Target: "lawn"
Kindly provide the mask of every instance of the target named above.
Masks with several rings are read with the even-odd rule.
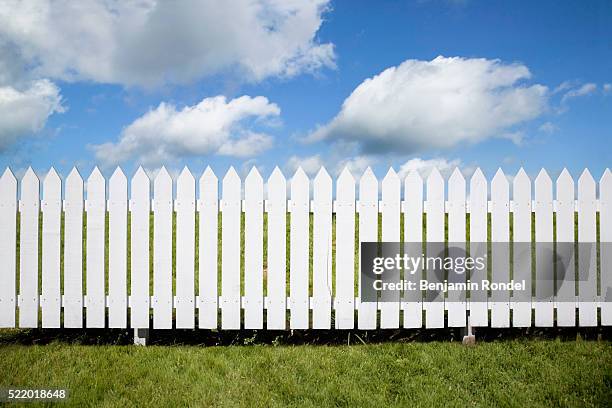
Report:
[[[612,349],[609,340],[509,336],[505,339],[481,341],[474,347],[466,347],[455,341],[406,337],[407,331],[380,334],[368,339],[364,333],[324,340],[299,336],[313,336],[313,331],[301,334],[280,333],[273,339],[259,339],[260,332],[248,337],[238,333],[190,332],[176,345],[177,331],[160,333],[157,344],[145,347],[129,345],[128,331],[100,331],[100,337],[80,331],[60,334],[56,331],[0,330],[0,387],[61,387],[71,390],[67,406],[376,406],[608,406],[612,400]],[[394,337],[393,342],[377,340]]]

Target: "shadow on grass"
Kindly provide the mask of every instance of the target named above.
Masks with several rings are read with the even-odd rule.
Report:
[[[284,331],[250,330],[225,331],[192,329],[160,330],[150,330],[149,345],[236,346],[261,345],[281,346],[304,345],[347,345],[417,342],[461,342],[463,334],[460,328],[446,328],[444,329],[384,329],[364,331],[360,330],[288,330]],[[0,333],[0,346],[12,344],[23,345],[43,345],[53,343],[81,345],[133,345],[133,330],[129,329],[2,329]],[[612,340],[612,327],[575,328],[535,328],[508,328],[504,329],[480,328],[476,330],[477,341],[555,339],[563,341],[574,341],[579,338],[585,340]]]

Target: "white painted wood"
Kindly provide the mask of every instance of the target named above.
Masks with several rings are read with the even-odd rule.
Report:
[[[241,181],[234,168],[230,167],[223,180],[222,222],[222,284],[221,291],[222,299],[221,308],[223,329],[240,329],[241,311],[240,294],[240,237],[241,205]]]
[[[218,325],[218,222],[219,218],[218,197],[218,180],[211,168],[207,167],[200,179],[199,232],[199,301],[198,308],[199,328],[217,329]]]
[[[61,303],[60,282],[60,234],[62,202],[61,180],[55,169],[51,168],[43,182],[43,200],[41,209],[43,218],[42,235],[42,292],[41,303],[43,328],[60,328]]]
[[[354,329],[355,269],[354,263],[355,241],[355,180],[346,166],[338,178],[336,186],[336,262],[335,309],[335,329]]]
[[[470,256],[474,258],[483,257],[487,255],[487,248],[488,212],[487,208],[488,196],[488,183],[481,169],[477,168],[470,181],[470,194],[469,198],[470,208]],[[475,268],[471,272],[468,277],[470,281],[478,285],[479,290],[470,290],[469,296],[470,308],[470,324],[474,327],[485,327],[489,325],[488,312],[488,296],[487,291],[482,289],[482,281],[488,279],[486,269],[479,270]]]
[[[0,242],[0,274],[0,328],[12,328],[16,326],[16,232],[17,196],[17,180],[8,167],[0,178],[0,234],[3,238]]]
[[[196,201],[195,188],[195,178],[186,166],[177,179],[176,226],[176,328],[195,328],[195,214]]]
[[[531,198],[531,182],[526,172],[521,168],[513,180],[513,199],[514,203],[513,214],[513,266],[512,275],[515,282],[525,282],[525,289],[521,291],[513,291],[511,301],[513,302],[512,319],[512,325],[515,327],[527,327],[531,326],[532,303],[531,305],[532,281],[531,222],[532,217]]]
[[[423,252],[423,181],[418,172],[413,170],[406,177],[404,184],[404,234],[405,250],[407,254],[415,259],[422,256]],[[421,265],[413,271],[408,272],[404,270],[404,279],[414,283],[416,290],[408,290],[404,292],[402,302],[403,302],[404,318],[403,324],[405,328],[421,328],[423,323],[422,320],[422,291],[417,290],[420,281],[423,277],[423,269]]]
[[[286,243],[287,235],[286,231],[287,205],[286,195],[287,191],[285,178],[279,168],[275,168],[268,180],[268,208],[267,277],[267,326],[267,330],[284,330],[286,326]]]
[[[382,242],[387,243],[387,247],[393,246],[392,255],[398,254],[400,249],[400,200],[401,190],[399,177],[392,167],[390,168],[382,182],[382,206],[381,210],[382,214]],[[399,328],[400,316],[399,312],[400,308],[400,291],[388,291],[381,291],[380,302],[381,315],[380,328]],[[400,283],[400,269],[396,270],[386,270],[382,277],[383,282]]]
[[[445,210],[444,181],[438,169],[434,168],[431,172],[427,180],[427,200],[428,202],[426,224],[427,250],[426,256],[443,256],[444,251],[445,231]],[[426,302],[424,305],[426,312],[426,328],[444,328],[445,316],[444,293],[440,291],[434,291],[428,290],[425,296]],[[443,271],[430,269],[426,271],[426,278],[429,283],[439,283],[444,281],[444,276]]]
[[[448,201],[449,205],[448,214],[448,230],[449,256],[465,257],[466,245],[466,183],[464,177],[456,167],[448,181]],[[447,323],[449,327],[465,327],[467,315],[466,308],[466,295],[465,291],[452,290],[448,292],[446,301],[447,313]],[[447,271],[449,283],[466,283],[466,271],[454,270]]]
[[[158,329],[171,329],[173,308],[172,299],[172,218],[173,214],[172,191],[172,178],[163,166],[154,180],[154,202],[153,206],[154,222],[153,277],[153,328]]]
[[[553,267],[554,260],[553,245],[553,203],[552,180],[543,168],[539,173],[535,180],[535,237],[536,253],[535,308],[535,325],[538,327],[553,327],[554,274]]]
[[[130,296],[131,328],[149,328],[150,304],[150,252],[149,248],[150,216],[150,180],[143,169],[140,166],[131,181],[130,221],[131,225],[130,233],[131,251],[131,274],[130,278],[131,290]]]
[[[361,244],[365,242],[378,242],[378,181],[370,167],[368,167],[362,176],[359,183],[359,239],[360,245],[359,252],[360,260],[359,265],[361,265]],[[363,297],[362,293],[363,285],[360,271],[359,274],[359,297],[360,301],[358,307],[358,328],[361,330],[372,330],[377,328],[377,314],[378,302],[362,302]]]
[[[326,169],[322,167],[315,178],[313,184],[314,205],[313,212],[313,302],[312,329],[331,329],[332,279],[332,180]]]
[[[109,286],[108,311],[110,328],[127,328],[127,307],[128,303],[127,292],[127,217],[128,203],[127,178],[121,169],[117,168],[109,180],[109,199],[108,203],[109,221]]]
[[[96,166],[87,181],[87,189],[86,214],[87,218],[86,241],[86,323],[88,328],[105,328],[105,225],[106,203],[106,191],[105,180],[98,168]]]
[[[83,328],[83,223],[84,201],[84,185],[83,180],[77,169],[74,167],[66,179],[64,213],[65,211],[64,230],[64,328]]]
[[[574,215],[574,182],[567,169],[564,169],[556,182],[557,199],[556,218],[556,240],[557,244],[556,251],[557,266],[556,275],[557,325],[562,327],[575,326],[575,290],[576,292],[574,244],[575,238]]]
[[[263,192],[263,180],[257,169],[253,167],[245,180],[245,224],[244,285],[245,289],[244,312],[244,329],[263,329],[263,203],[264,199]]]
[[[309,295],[308,291],[309,277],[309,180],[302,168],[298,168],[291,181],[290,252],[290,329],[306,329],[309,325]]]
[[[510,281],[509,240],[509,182],[500,167],[491,182],[491,199],[492,203],[491,216],[491,243],[492,241],[491,260],[492,269],[491,280],[492,283],[506,283]],[[490,297],[491,303],[491,327],[510,327],[510,307],[509,303],[510,295],[509,291],[505,290],[491,290]]]
[[[39,180],[30,166],[21,181],[20,219],[20,248],[19,311],[19,327],[26,328],[34,328],[38,326],[39,293],[38,282],[39,216],[40,201]]]
[[[599,195],[600,193],[600,256],[601,296],[601,325],[609,326],[612,325],[612,172],[607,168],[600,180]]]
[[[578,231],[579,253],[578,289],[579,323],[581,327],[586,327],[597,326],[598,321],[597,314],[597,279],[596,216],[596,183],[589,171],[585,169],[578,181]]]

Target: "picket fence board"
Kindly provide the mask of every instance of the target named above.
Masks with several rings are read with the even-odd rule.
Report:
[[[154,198],[153,213],[154,219],[153,238],[154,242],[153,253],[153,327],[160,329],[172,329],[172,213],[173,209],[172,196],[172,178],[163,166],[154,180]]]
[[[475,258],[484,257],[487,253],[488,215],[487,207],[488,193],[488,183],[481,169],[477,168],[470,181],[470,195],[469,199],[470,205],[470,257]],[[475,290],[470,290],[470,324],[475,327],[489,325],[488,312],[488,292],[480,287]],[[482,270],[474,269],[468,278],[473,282],[481,282],[487,278],[487,269]]]
[[[244,311],[244,325],[246,329],[263,329],[263,203],[264,199],[263,192],[263,179],[254,166],[245,180],[245,222],[244,243],[245,247],[244,262],[244,286],[245,290]]]
[[[336,188],[337,199],[336,210],[336,243],[343,243],[336,246],[336,263],[335,306],[335,329],[354,329],[354,304],[355,294],[354,286],[355,282],[354,275],[355,209],[355,180],[346,166],[338,178]]]
[[[39,211],[40,205],[39,180],[32,168],[28,168],[21,182],[20,221],[20,252],[19,326],[25,328],[38,327],[39,307],[38,269],[39,231]]]
[[[221,305],[222,329],[240,329],[241,306],[240,289],[240,247],[241,217],[241,181],[235,169],[231,167],[226,174],[222,182],[222,271],[221,292],[222,300]]]
[[[404,239],[406,250],[408,255],[414,258],[422,257],[423,251],[423,180],[417,171],[412,171],[405,177],[404,188]],[[421,328],[423,323],[422,318],[423,311],[422,294],[421,290],[406,290],[403,295],[403,328]],[[418,287],[420,281],[423,277],[423,268],[421,264],[411,273],[404,272],[405,280],[412,282]]]
[[[428,204],[426,218],[426,257],[439,256],[443,256],[444,251],[445,231],[445,192],[444,181],[438,169],[434,168],[427,179],[427,200]],[[426,312],[426,328],[440,328],[444,327],[444,313],[445,309],[444,298],[444,292],[437,290],[426,290],[426,302],[424,305]],[[428,284],[435,283],[442,283],[444,280],[443,271],[439,265],[431,265],[426,271],[426,276]]]
[[[553,247],[553,199],[552,180],[546,171],[542,169],[536,178],[535,183],[535,238],[536,254],[535,325],[538,327],[552,327],[554,310],[553,306],[555,282],[554,277],[553,262],[554,258]]]
[[[16,305],[16,249],[17,181],[11,170],[7,168],[0,178],[0,236],[4,237],[0,242],[0,258],[2,261],[0,264],[0,328],[8,328],[15,327]]]
[[[492,267],[491,280],[492,283],[506,283],[510,282],[509,275],[509,187],[509,183],[503,171],[500,168],[496,173],[491,183],[491,196],[492,200],[491,221],[491,238],[492,246],[491,255],[492,259],[491,263]],[[509,291],[505,290],[491,290],[490,296],[491,302],[491,327],[510,327],[510,320]]]
[[[291,181],[290,249],[290,329],[304,329],[309,327],[309,296],[308,292],[309,278],[309,206],[310,202],[309,193],[309,179],[301,167],[295,173]]]
[[[195,197],[195,179],[189,170],[185,167],[177,179],[176,188],[176,195],[177,199],[175,203],[176,219],[176,296],[175,300],[176,316],[176,328],[190,329],[195,327],[195,278],[194,274],[195,266],[195,208],[196,204]]]
[[[267,296],[268,300],[266,321],[268,330],[284,330],[286,326],[286,238],[287,202],[286,198],[287,192],[286,179],[277,166],[273,171],[268,180],[268,236],[267,251],[268,257]]]
[[[86,322],[88,328],[101,328],[105,327],[105,258],[105,226],[106,204],[106,181],[97,166],[92,172],[87,181],[86,221],[87,219],[86,238]]]
[[[448,215],[448,242],[454,246],[459,252],[455,256],[464,256],[466,247],[465,243],[466,239],[466,186],[465,179],[457,167],[456,167],[448,181],[448,200],[449,204]],[[449,327],[466,327],[466,312],[465,291],[454,290],[448,292],[446,301],[447,309],[447,319]],[[448,283],[466,283],[465,272],[461,273],[448,271]],[[454,256],[449,248],[449,256]]]
[[[612,222],[612,172],[607,168],[600,180],[600,216],[599,220],[600,224],[600,264],[601,286],[600,296],[601,302],[601,324],[607,326],[612,325]]]
[[[62,206],[62,187],[61,180],[55,169],[51,168],[43,182],[42,221],[42,294],[41,298],[42,328],[60,328],[61,303],[60,282],[60,234]]]
[[[363,174],[359,183],[359,256],[361,261],[361,244],[365,242],[378,242],[378,182],[372,170],[368,167]],[[360,302],[358,305],[358,328],[362,330],[375,329],[377,326],[377,314],[378,302]],[[361,273],[359,273],[359,291],[360,299],[363,288],[361,278]]]
[[[64,328],[81,328],[83,324],[83,221],[84,199],[84,182],[77,169],[73,168],[66,179],[65,186],[64,217]]]
[[[313,291],[312,302],[312,329],[331,329],[332,278],[332,178],[323,166],[315,177],[313,184],[313,197],[314,201],[313,216],[313,235],[312,239],[313,253],[313,268],[312,287]]]
[[[532,214],[531,185],[531,181],[523,168],[521,168],[513,180],[513,199],[514,203],[513,214],[513,241],[514,243],[512,276],[515,282],[525,282],[525,289],[521,291],[514,291],[511,300],[513,304],[512,321],[512,327],[527,327],[531,326],[532,305],[531,303],[532,285],[532,258],[531,254]]]
[[[556,180],[556,196],[553,201],[553,182],[543,168],[533,182],[522,168],[511,181],[500,169],[491,180],[490,198],[487,179],[479,168],[469,180],[469,195],[463,174],[456,168],[446,182],[438,170],[434,168],[425,181],[413,170],[402,179],[391,167],[380,185],[369,167],[359,179],[359,199],[356,195],[356,180],[346,168],[335,181],[323,167],[312,180],[312,202],[310,179],[300,167],[292,177],[288,191],[286,178],[277,167],[266,183],[255,167],[244,179],[244,199],[241,179],[232,167],[224,177],[221,202],[217,177],[209,167],[200,178],[197,202],[195,178],[186,167],[176,179],[176,191],[173,195],[173,179],[164,167],[159,171],[152,184],[142,167],[133,175],[129,202],[127,178],[118,167],[108,180],[108,201],[105,179],[96,167],[85,183],[75,167],[63,181],[52,167],[41,182],[30,168],[19,183],[8,168],[0,178],[0,234],[7,237],[0,246],[0,327],[18,327],[75,328],[86,327],[145,328],[195,328],[197,307],[199,328],[217,329],[220,312],[222,329],[261,329],[276,330],[293,329],[335,329],[419,328],[425,311],[425,327],[464,327],[469,321],[472,326],[511,327],[558,327],[612,325],[612,257],[607,247],[612,241],[612,173],[606,169],[598,184],[586,169],[576,183],[565,169]],[[362,302],[358,299],[364,284],[356,267],[355,216],[359,221],[358,243],[383,241],[395,243],[395,249],[417,257],[424,255],[457,256],[466,248],[469,222],[469,253],[471,257],[486,256],[491,245],[490,269],[463,274],[430,265],[414,270],[387,270],[382,282],[402,280],[417,282],[425,275],[430,283],[480,281],[490,275],[493,283],[526,282],[524,291],[427,291],[424,300],[419,290],[389,291],[378,301]],[[17,238],[20,246],[19,271],[16,267]],[[218,263],[219,237],[222,241],[220,268]],[[151,224],[153,251],[149,253]],[[531,248],[535,248],[535,261],[532,265]],[[423,248],[423,222],[427,239]],[[106,288],[106,264],[108,268],[108,294]],[[63,291],[60,266],[63,258]],[[455,246],[446,250],[445,240]],[[128,254],[132,261],[128,277]]]
[[[589,171],[585,169],[580,177],[578,181],[578,204],[579,208],[578,217],[578,233],[579,251],[578,256],[579,260],[578,283],[578,301],[579,311],[578,316],[580,327],[588,327],[597,326],[598,321],[596,304],[597,298],[597,251],[596,242],[597,238],[596,227],[596,183]]]
[[[218,228],[219,212],[218,189],[218,180],[211,168],[207,166],[199,181],[199,231],[199,261],[198,282],[199,286],[198,295],[198,328],[216,329],[218,325]]]
[[[108,255],[109,259],[108,282],[109,291],[108,298],[108,310],[109,328],[127,328],[127,308],[128,302],[127,291],[127,229],[128,199],[127,178],[121,169],[117,167],[109,180],[109,195],[108,206],[109,228],[109,246]]]
[[[393,246],[393,252],[398,253],[400,249],[400,204],[401,186],[399,177],[393,168],[390,168],[382,181],[381,189],[382,191],[382,242],[389,242],[388,246]],[[400,318],[400,291],[382,291],[380,301],[381,316],[380,323],[380,328],[399,328]],[[388,282],[399,283],[400,279],[400,269],[386,270],[383,276],[383,283]]]
[[[575,259],[573,249],[569,245],[573,246],[575,234],[574,221],[574,182],[567,169],[564,169],[557,180],[556,185],[556,200],[557,204],[556,213],[556,240],[557,244],[555,256],[557,261],[556,276],[556,294],[555,298],[557,303],[556,322],[557,326],[566,327],[575,325],[575,293],[576,289],[575,270]]]
[[[131,184],[130,219],[131,225],[130,229],[131,233],[130,237],[131,243],[130,302],[129,300],[131,325],[134,328],[149,328],[150,304],[150,257],[149,245],[150,219],[150,180],[141,166],[132,179]]]

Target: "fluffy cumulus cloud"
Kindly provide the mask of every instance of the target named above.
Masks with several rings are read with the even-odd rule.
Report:
[[[20,138],[26,136],[30,136],[40,131],[45,125],[49,116],[56,112],[63,112],[62,100],[59,89],[52,83],[46,80],[39,80],[28,84],[23,88],[17,88],[10,86],[0,86],[0,151],[5,149]]]
[[[574,87],[576,88],[571,89],[564,94],[561,100],[562,103],[565,103],[570,100],[576,98],[589,95],[595,93],[597,90],[597,85],[593,83],[586,83],[579,87]]]
[[[460,159],[454,159],[450,160],[443,158],[424,159],[420,158],[413,158],[401,165],[398,174],[402,179],[412,172],[416,171],[423,177],[428,177],[432,170],[436,167],[444,176],[448,176],[456,167],[460,167],[462,164]]]
[[[431,61],[408,60],[396,67],[392,67],[361,83],[344,102],[340,111],[330,122],[316,129],[307,138],[312,141],[324,140],[357,142],[364,153],[392,152],[411,153],[429,149],[449,148],[462,143],[473,143],[509,133],[513,127],[540,116],[548,107],[548,88],[538,84],[526,84],[531,75],[527,67],[521,64],[507,64],[500,61],[480,58],[447,58],[440,56]]]
[[[150,86],[166,83],[183,83],[230,70],[246,80],[255,81],[271,76],[289,76],[336,65],[333,44],[320,42],[315,38],[330,0],[234,0],[230,1],[198,0],[167,1],[147,0],[128,2],[117,0],[41,0],[32,2],[17,0],[0,1],[0,68],[4,67],[0,80],[15,79],[24,72],[34,76],[70,80],[92,80],[98,82]]]
[[[175,105],[163,103],[137,119],[123,130],[117,142],[91,146],[97,159],[105,165],[114,165],[130,159],[135,159],[144,165],[153,166],[178,158],[193,155],[217,154],[240,157],[245,157],[257,155],[271,146],[273,141],[271,135],[251,130],[261,126],[265,126],[267,121],[280,115],[280,108],[263,96],[256,97],[244,96],[227,101],[223,96],[204,98],[199,104],[178,109]],[[249,126],[244,126],[248,122]]]

